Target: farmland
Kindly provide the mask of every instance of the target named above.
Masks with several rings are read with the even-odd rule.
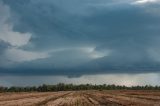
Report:
[[[89,90],[87,91],[69,91],[49,92],[30,92],[8,93],[0,93],[0,106],[160,106],[160,91],[152,90],[104,90],[100,91],[96,90]]]

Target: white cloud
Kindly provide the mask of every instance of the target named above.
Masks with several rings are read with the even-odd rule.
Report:
[[[28,44],[30,39],[31,39],[31,34],[30,33],[26,33],[14,32],[12,26],[7,25],[9,24],[4,24],[2,28],[1,30],[0,28],[0,40],[1,40],[8,43],[13,46],[17,46],[18,47],[23,46]]]
[[[102,51],[104,52],[98,51],[96,51],[94,47],[84,47],[79,49],[81,50],[85,53],[89,55],[88,56],[92,59],[103,58],[101,57],[108,56],[110,54],[110,50]]]
[[[133,2],[133,4],[140,4],[153,3],[160,1],[158,0],[135,0],[137,1]]]
[[[111,52],[111,50],[99,51],[95,50],[95,47],[91,46],[93,47],[90,46],[86,47],[87,46],[84,46],[80,47],[76,47],[62,48],[54,49],[47,52],[53,53],[57,52],[72,51],[72,52],[75,51],[75,52],[78,51],[82,54],[91,59],[95,59],[105,57],[103,56],[108,56]]]
[[[0,3],[0,40],[4,41],[4,42],[8,43],[13,46],[19,46],[17,47],[23,46],[28,44],[30,39],[31,39],[31,34],[29,33],[25,33],[15,32],[13,29],[13,25],[10,21],[9,23],[9,18],[11,17],[10,15],[10,11],[9,7],[5,5],[2,3]]]
[[[49,57],[48,53],[41,53],[37,52],[27,51],[21,49],[11,48],[12,49],[7,49],[5,52],[5,56],[7,60],[14,62],[23,62],[30,61],[34,60],[41,59]]]
[[[31,51],[27,51],[23,50],[23,46],[28,46],[30,44],[30,40],[32,36],[32,34],[27,32],[25,33],[23,33],[16,31],[13,30],[13,23],[8,20],[11,18],[12,18],[10,14],[10,8],[6,5],[3,4],[3,2],[0,2],[0,41],[2,41],[7,44],[8,47],[4,48],[0,55],[0,66],[2,67],[6,67],[11,66],[9,65],[19,62],[33,61],[32,60],[47,58],[49,56],[48,53],[35,52]]]

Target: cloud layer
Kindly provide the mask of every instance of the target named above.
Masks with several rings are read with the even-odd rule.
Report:
[[[129,73],[136,72],[141,73],[145,71],[158,71],[160,68],[159,42],[160,38],[160,7],[159,9],[160,4],[159,0],[126,0],[122,1],[112,0],[99,0],[101,1],[93,0],[53,0],[16,0],[16,2],[12,0],[3,0],[0,4],[0,14],[4,14],[0,16],[0,56],[0,67],[3,68],[0,73],[4,73],[13,74],[14,72],[20,74],[63,74],[72,75],[79,74],[77,75],[96,73],[115,72],[120,72]],[[7,68],[11,66],[15,68]]]

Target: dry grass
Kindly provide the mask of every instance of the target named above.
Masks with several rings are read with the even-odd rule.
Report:
[[[126,90],[113,90],[108,91],[75,91],[57,92],[37,93],[0,93],[0,106],[160,106],[160,91],[136,91],[130,90],[132,91]]]

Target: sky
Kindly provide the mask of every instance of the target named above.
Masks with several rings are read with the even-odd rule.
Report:
[[[0,80],[1,78],[0,85],[10,86],[15,85],[36,85],[44,83],[55,84],[59,82],[72,83],[87,83],[100,84],[104,83],[109,84],[115,84],[131,86],[132,85],[146,85],[144,84],[157,85],[160,83],[160,45],[160,0],[0,0]],[[19,80],[24,80],[25,79],[24,83]]]

